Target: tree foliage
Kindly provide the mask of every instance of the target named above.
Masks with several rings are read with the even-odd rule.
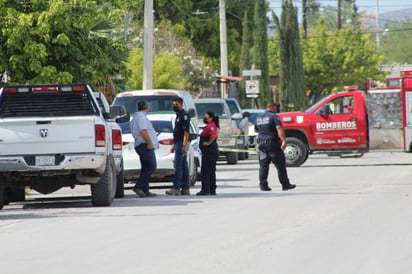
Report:
[[[379,75],[377,68],[383,61],[383,56],[376,53],[376,47],[370,38],[370,34],[363,34],[360,29],[344,28],[331,33],[328,28],[325,22],[321,20],[317,26],[312,29],[311,37],[303,42],[303,53],[305,68],[305,79],[308,90],[309,89],[317,95],[328,94],[334,91],[341,89],[346,85],[354,85],[363,83],[368,78],[373,78]]]
[[[250,29],[248,16],[247,12],[245,12],[242,23],[243,27],[242,34],[243,32],[242,40],[242,44],[240,60],[239,66],[240,72],[251,69],[251,55],[250,50],[252,46],[252,37]],[[247,104],[248,99],[246,98],[245,89],[245,80],[241,80],[240,83],[238,98],[237,98],[241,104],[243,106]]]
[[[386,25],[387,30],[384,35],[381,41],[381,46],[380,51],[385,57],[385,63],[390,64],[412,64],[412,19],[406,17],[404,21],[398,22],[392,22]]]
[[[182,59],[175,55],[168,53],[161,53],[163,54],[156,55],[154,59],[153,70],[153,88],[176,89],[184,89],[187,85],[186,79],[182,76],[183,64]],[[143,85],[143,49],[140,47],[136,47],[130,52],[129,60],[126,65],[127,69],[130,71],[127,83],[129,89],[141,89]]]
[[[192,42],[199,54],[207,59],[207,64],[214,67],[216,69],[220,68],[220,42],[219,19],[219,6],[218,1],[190,0],[158,0],[154,2],[155,16],[158,22],[169,21],[173,27],[174,32]],[[233,75],[239,75],[239,62],[241,49],[242,29],[242,16],[244,12],[253,10],[253,1],[226,0],[226,14],[227,36],[229,63],[229,67]]]
[[[93,31],[107,20],[115,21],[120,11],[99,1],[54,0],[46,1],[37,0],[24,2],[18,1],[0,1],[0,16],[2,24],[0,26],[0,69],[9,71],[11,83],[15,84],[60,82],[64,83],[77,82],[86,82],[92,84],[96,84],[103,80],[107,75],[116,75],[122,70],[121,59],[124,49],[123,45]]]
[[[273,12],[273,16],[280,40],[280,75],[280,100],[282,105],[282,109],[295,110],[301,110],[305,108],[307,104],[305,89],[303,62],[300,40],[299,27],[297,17],[297,8],[293,6],[292,1],[284,0],[282,3],[282,14],[280,20]]]
[[[259,104],[262,106],[269,101],[273,101],[273,96],[269,84],[269,76],[268,53],[268,38],[267,31],[268,19],[266,15],[268,9],[265,0],[256,0],[255,2],[254,15],[253,36],[254,46],[253,44],[252,58],[255,69],[261,70],[261,75],[259,78],[259,88],[260,96],[258,100]]]

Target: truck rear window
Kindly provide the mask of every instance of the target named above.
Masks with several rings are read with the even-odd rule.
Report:
[[[64,92],[59,90],[48,92],[17,92],[13,93],[3,92],[0,98],[0,118],[15,117],[43,117],[66,116],[98,115],[98,111],[87,89],[83,91]]]
[[[150,113],[174,113],[172,109],[172,100],[177,96],[169,95],[141,95],[137,96],[120,97],[116,98],[113,105],[121,105],[125,106],[128,112],[132,115],[137,111],[137,103],[143,100],[147,102],[149,106]]]

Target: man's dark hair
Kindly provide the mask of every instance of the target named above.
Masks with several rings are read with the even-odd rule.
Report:
[[[280,112],[280,104],[276,102],[270,101],[272,102],[268,102],[266,105],[266,109],[275,109],[275,111],[273,112],[278,113]]]
[[[148,105],[146,101],[139,101],[137,104],[138,111],[144,110],[148,108]]]
[[[183,99],[181,97],[175,96],[177,97],[174,97],[172,101],[174,102],[178,102],[183,105]]]

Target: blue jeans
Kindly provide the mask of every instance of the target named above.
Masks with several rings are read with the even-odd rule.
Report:
[[[174,166],[175,172],[173,180],[173,188],[176,189],[188,189],[190,188],[189,181],[189,171],[187,157],[187,152],[183,154],[182,155],[181,149],[182,151],[183,142],[175,142],[174,145],[175,153],[174,162]]]
[[[147,149],[147,143],[143,143],[134,148],[136,149],[135,150],[139,156],[141,165],[140,177],[138,181],[135,186],[135,188],[137,188],[142,189],[146,194],[149,190],[149,183],[151,175],[153,174],[157,167],[156,158],[154,149],[150,150]]]

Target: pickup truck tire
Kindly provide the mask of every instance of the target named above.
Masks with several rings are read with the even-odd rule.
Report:
[[[227,155],[227,164],[237,164],[238,160],[238,152],[228,152]]]
[[[119,174],[117,175],[116,180],[116,189],[115,198],[123,198],[124,196],[124,177],[123,160],[122,160],[120,165],[120,169],[121,169]]]
[[[4,205],[7,205],[11,203],[12,202],[20,202],[25,201],[25,188],[23,187],[5,187],[3,191],[3,201]]]
[[[106,167],[104,173],[98,182],[98,183],[91,185],[92,201],[93,206],[110,206],[112,202],[114,197],[114,193],[116,185],[116,176],[113,161],[110,156],[107,158]]]
[[[301,165],[307,160],[308,156],[308,151],[305,144],[298,138],[294,137],[287,137],[287,145],[285,150],[284,150],[286,161],[286,165],[289,167],[297,167]]]
[[[243,152],[238,152],[238,159],[241,160],[245,160],[246,158],[246,153],[242,151]],[[241,147],[238,149],[245,150],[243,149],[245,148]]]

